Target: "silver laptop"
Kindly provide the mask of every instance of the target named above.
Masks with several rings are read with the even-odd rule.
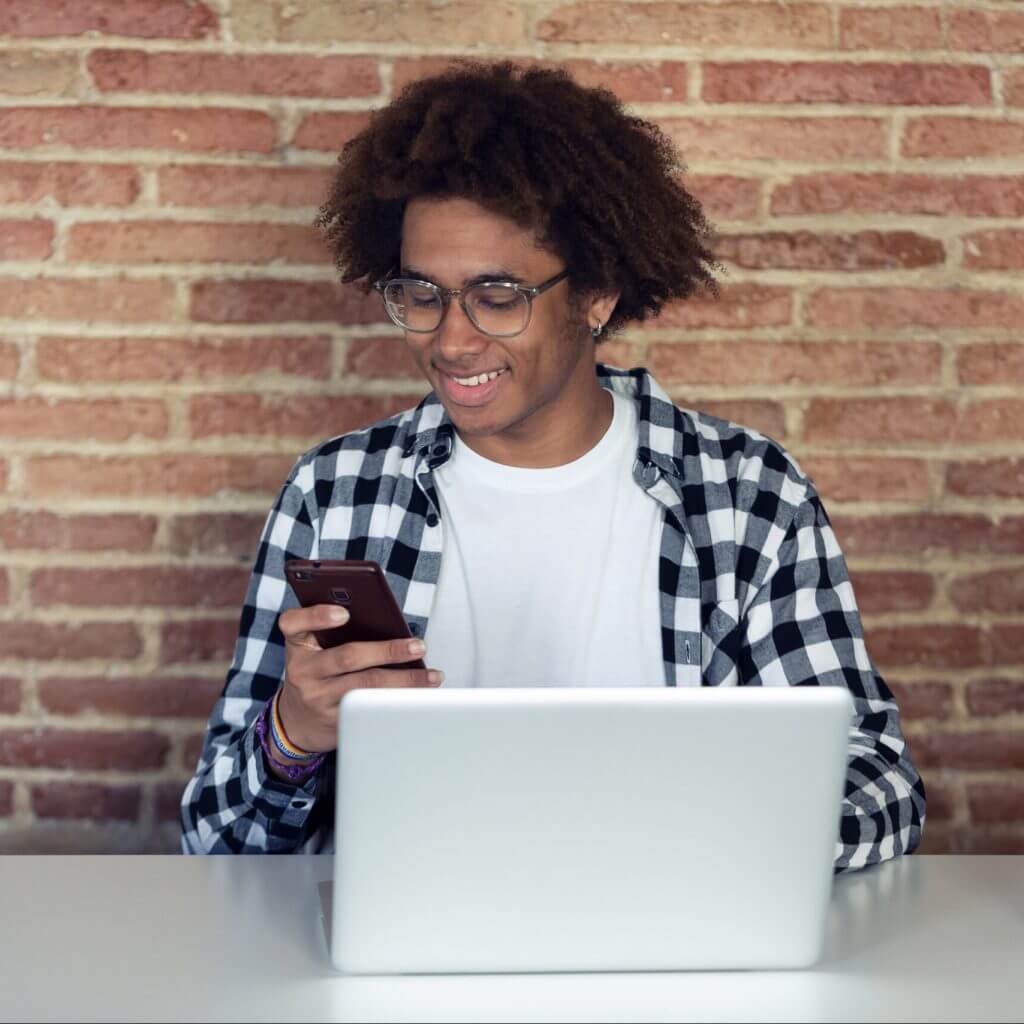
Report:
[[[345,695],[340,714],[331,954],[336,968],[347,973],[606,971],[808,967],[820,958],[838,833],[853,701],[843,687],[668,688],[362,689]]]

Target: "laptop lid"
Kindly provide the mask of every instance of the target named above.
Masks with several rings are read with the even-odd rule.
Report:
[[[339,720],[332,956],[336,968],[349,973],[661,970],[804,967],[820,957],[838,833],[852,701],[845,688],[808,686],[783,688],[668,688],[360,689],[344,696]]]

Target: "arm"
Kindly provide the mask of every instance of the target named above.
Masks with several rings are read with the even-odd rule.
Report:
[[[282,778],[268,766],[254,728],[259,713],[281,684],[285,668],[284,640],[276,622],[281,611],[296,604],[282,572],[285,558],[311,558],[318,544],[315,520],[311,517],[296,479],[302,463],[296,463],[265,523],[241,615],[235,651],[223,692],[210,715],[207,736],[194,774],[181,798],[182,846],[184,853],[294,852],[310,839],[312,811],[319,796],[322,800],[326,765],[300,787]]]
[[[863,867],[912,852],[920,843],[925,814],[925,791],[900,729],[898,709],[894,697],[870,660],[846,564],[819,496],[809,482],[807,492],[763,580],[746,610],[739,666],[741,680],[768,685],[831,685],[848,687],[856,708],[850,731],[847,773],[834,869],[838,872]]]

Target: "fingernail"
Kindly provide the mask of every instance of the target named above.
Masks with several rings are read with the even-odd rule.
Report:
[[[437,670],[430,670],[428,673],[428,679],[431,684],[436,685],[440,685],[444,680],[444,672]]]
[[[425,645],[423,641],[419,640],[414,640],[409,643],[408,648],[409,652],[413,654],[421,654],[425,652]]]
[[[339,607],[334,607],[330,609],[329,616],[330,621],[340,623],[346,622],[349,618],[349,614],[346,609]]]

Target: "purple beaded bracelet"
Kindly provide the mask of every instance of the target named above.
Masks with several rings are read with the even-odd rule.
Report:
[[[285,765],[274,759],[270,750],[267,736],[268,728],[267,718],[273,698],[265,704],[256,721],[255,728],[262,749],[266,758],[292,782],[298,784],[304,783],[316,772],[324,761],[326,756],[323,752],[310,762],[295,766]]]

